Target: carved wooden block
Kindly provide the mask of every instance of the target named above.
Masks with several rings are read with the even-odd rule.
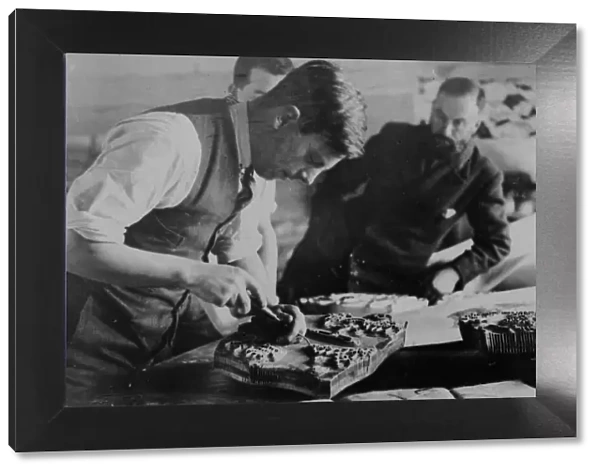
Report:
[[[356,317],[349,314],[331,314],[307,319],[308,332],[306,336],[287,346],[274,345],[253,333],[244,332],[243,327],[236,333],[222,340],[215,351],[214,366],[236,380],[252,385],[267,386],[297,391],[318,399],[330,399],[351,385],[371,375],[385,359],[405,345],[407,323],[394,323],[388,314],[373,314],[362,317]]]
[[[536,353],[536,314],[534,310],[511,310],[471,311],[460,315],[459,326],[463,339],[467,345],[478,349],[491,356],[524,355],[535,357]]]

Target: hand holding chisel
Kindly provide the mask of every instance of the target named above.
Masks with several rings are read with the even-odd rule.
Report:
[[[277,343],[286,344],[293,342],[298,335],[304,336],[306,332],[306,324],[304,315],[296,306],[283,304],[271,306],[261,306],[259,301],[251,297],[252,308],[251,312],[254,317],[253,321],[263,327],[266,331],[270,332]]]

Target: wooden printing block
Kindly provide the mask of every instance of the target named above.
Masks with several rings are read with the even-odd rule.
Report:
[[[317,399],[331,399],[351,385],[369,376],[392,354],[403,347],[405,343],[408,323],[396,324],[388,315],[347,318],[345,323],[329,323],[337,314],[307,317],[307,339],[299,339],[295,342],[285,346],[278,346],[254,334],[246,332],[238,332],[223,339],[216,348],[214,366],[232,378],[249,385],[266,386],[297,391]],[[322,333],[323,330],[346,337],[354,340],[354,346],[343,346],[333,338],[316,340],[311,338],[311,333]],[[348,331],[352,322],[368,330]],[[383,331],[376,330],[378,326],[386,327]]]
[[[534,310],[494,310],[489,312],[483,311],[471,311],[460,316],[459,321],[459,328],[463,339],[469,347],[478,349],[490,356],[525,355],[535,356],[536,350],[536,315]]]

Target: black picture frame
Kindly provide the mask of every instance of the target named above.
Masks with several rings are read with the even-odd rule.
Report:
[[[559,437],[576,437],[577,306],[576,301],[577,210],[576,203],[577,161],[576,111],[577,88],[576,59],[577,28],[574,24],[508,23],[285,17],[52,10],[15,10],[10,16],[10,93],[10,289],[10,445],[17,452],[80,450],[357,443]],[[537,300],[539,327],[537,397],[522,399],[482,399],[465,402],[436,401],[187,406],[157,407],[64,408],[65,312],[65,55],[69,53],[256,56],[272,56],[520,63],[536,64],[539,99],[538,156]],[[300,39],[288,31],[307,32]]]

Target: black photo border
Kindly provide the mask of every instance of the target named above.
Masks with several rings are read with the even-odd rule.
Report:
[[[285,17],[46,10],[16,10],[9,16],[10,178],[10,289],[10,407],[9,444],[17,452],[79,450],[323,444],[563,437],[576,437],[577,233],[576,30],[575,24],[549,24]],[[65,55],[71,53],[180,55],[271,56],[519,63],[536,64],[538,89],[538,131],[537,298],[539,325],[537,397],[520,399],[484,399],[461,401],[322,403],[148,407],[64,408],[65,312],[65,125]]]

